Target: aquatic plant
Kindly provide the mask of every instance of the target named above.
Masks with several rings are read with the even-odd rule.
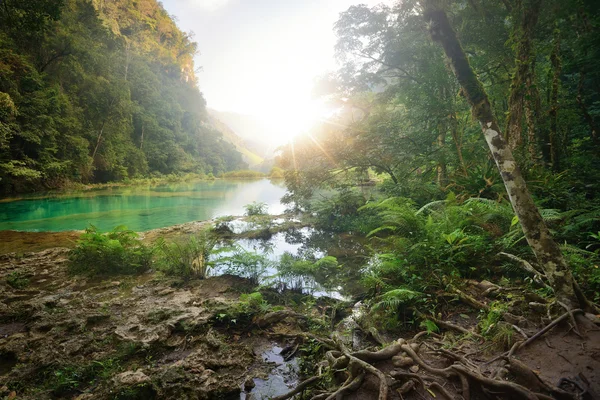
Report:
[[[268,207],[266,203],[262,202],[257,202],[255,201],[251,203],[244,206],[245,210],[245,215],[249,216],[253,216],[264,215],[268,213]]]

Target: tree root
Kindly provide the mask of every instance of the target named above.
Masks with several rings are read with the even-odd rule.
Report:
[[[452,364],[444,368],[437,367],[425,360],[422,356],[430,352],[420,354],[419,347],[424,344],[416,342],[428,332],[420,332],[409,340],[400,339],[377,351],[363,350],[351,352],[336,332],[331,339],[321,340],[330,343],[332,348],[325,355],[331,371],[343,372],[345,376],[344,382],[325,393],[316,394],[311,400],[330,400],[339,399],[359,389],[369,373],[379,380],[378,400],[387,400],[393,391],[402,396],[414,390],[424,399],[428,392],[430,396],[453,400],[460,398],[470,400],[472,392],[472,385],[475,384],[492,398],[502,398],[536,400],[544,400],[552,398],[563,400],[571,400],[575,398],[572,394],[544,381],[526,365],[512,357],[515,352],[535,341],[561,322],[583,311],[578,309],[569,311],[555,319],[530,338],[523,334],[524,340],[515,344],[510,351],[493,360],[504,359],[503,365],[492,376],[484,375],[478,365],[464,356],[438,346],[425,343],[432,353],[446,358]],[[286,400],[320,380],[321,376],[320,374],[301,383],[297,389],[275,400]],[[396,369],[386,372],[375,364],[393,359]],[[419,374],[411,373],[403,369],[411,365],[410,360],[420,368]],[[504,380],[509,373],[516,378],[515,382]],[[446,386],[447,381],[452,381],[455,385]],[[397,362],[408,358],[408,363]],[[415,311],[418,315],[425,317],[422,313]],[[384,365],[389,368],[391,363],[389,362]],[[474,334],[469,331],[465,333]]]
[[[517,347],[519,348],[505,353],[491,360],[486,362],[485,364],[489,364],[493,362],[506,357],[510,354],[512,355],[517,350],[525,347],[546,333],[561,322],[567,318],[571,317],[575,314],[584,312],[580,308],[575,310],[570,310],[562,315],[555,319],[534,335]]]
[[[309,386],[315,383],[321,379],[320,375],[316,376],[314,376],[300,383],[296,388],[289,392],[283,395],[271,398],[273,399],[271,400],[286,400],[303,391]]]
[[[426,315],[415,309],[414,311],[417,316],[422,319],[427,319],[435,323],[439,327],[460,332],[464,334],[470,335],[475,337],[481,340],[483,340],[482,336],[474,332],[455,324],[437,319],[434,317]]]

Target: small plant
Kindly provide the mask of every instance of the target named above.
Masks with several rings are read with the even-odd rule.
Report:
[[[168,275],[173,275],[188,279],[195,277],[202,279],[206,278],[209,270],[213,263],[209,259],[218,242],[216,236],[207,230],[205,230],[193,236],[191,236],[183,243],[167,243],[163,240],[158,243],[158,248],[160,252],[160,256],[158,262],[158,268]]]
[[[268,207],[266,203],[262,202],[256,202],[255,200],[255,202],[248,204],[244,206],[245,210],[245,215],[249,216],[266,215],[268,212]]]
[[[69,254],[69,269],[70,273],[97,275],[126,274],[136,274],[147,270],[151,264],[153,249],[142,243],[135,232],[128,230],[123,226],[119,226],[107,233],[101,233],[92,224],[78,240],[76,247]]]
[[[268,270],[273,264],[264,254],[260,254],[252,251],[248,251],[240,247],[235,247],[235,251],[232,255],[219,259],[218,262],[227,265],[225,272],[231,274],[247,278],[254,284],[258,285]]]
[[[14,288],[15,289],[22,289],[29,285],[29,279],[27,279],[25,274],[21,271],[15,271],[11,273],[10,273],[7,278],[6,280],[8,285]]]

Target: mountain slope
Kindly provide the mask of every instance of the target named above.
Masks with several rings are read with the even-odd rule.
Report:
[[[251,167],[264,163],[264,158],[246,148],[246,144],[244,140],[234,132],[231,128],[216,117],[210,109],[208,119],[211,125],[217,129],[222,134],[224,139],[235,146],[237,151],[242,154],[245,162]]]
[[[205,101],[196,84],[193,60],[197,47],[190,35],[181,31],[157,0],[29,0],[4,2],[0,10],[0,193],[12,193],[60,187],[69,182],[105,182],[152,174],[189,173],[217,173],[246,167],[241,155],[208,121]]]
[[[256,117],[249,115],[232,112],[219,111],[212,109],[207,109],[210,114],[224,123],[238,136],[244,140],[245,147],[265,159],[272,158],[273,154],[277,147],[269,138],[273,128]]]

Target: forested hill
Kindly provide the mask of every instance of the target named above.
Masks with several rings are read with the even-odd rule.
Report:
[[[189,35],[181,31],[157,0],[2,0],[0,10],[0,194],[60,187],[71,181],[87,183],[113,181],[140,176],[182,172],[215,173],[244,167],[242,157],[207,121],[206,102],[197,87],[193,59],[198,47]]]

